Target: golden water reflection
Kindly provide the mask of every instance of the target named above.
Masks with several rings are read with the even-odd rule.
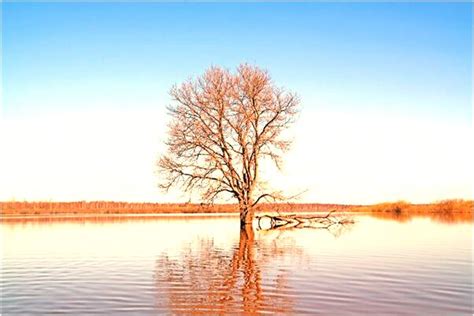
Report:
[[[158,293],[157,302],[159,309],[167,309],[173,313],[217,313],[221,314],[236,313],[245,313],[252,314],[266,312],[285,314],[292,313],[295,305],[294,298],[289,295],[288,271],[279,271],[266,285],[264,279],[264,267],[277,257],[293,254],[302,255],[301,249],[295,248],[280,248],[276,242],[267,243],[255,240],[254,231],[250,229],[240,230],[240,240],[230,253],[215,246],[212,240],[200,240],[197,247],[187,246],[177,258],[171,258],[165,253],[157,259],[155,276]]]
[[[393,220],[399,222],[407,222],[417,218],[429,218],[431,221],[441,223],[447,224],[462,223],[468,223],[474,221],[473,214],[472,212],[443,212],[421,213],[415,213],[405,212],[377,212],[367,213],[372,217],[382,219]]]
[[[137,214],[126,215],[118,214],[117,215],[111,214],[106,215],[100,214],[78,215],[30,216],[4,216],[0,217],[0,222],[16,224],[39,223],[97,223],[130,222],[158,219],[169,221],[181,221],[184,219],[191,219],[195,220],[199,219],[220,218],[233,218],[239,216],[236,214],[203,214],[147,214],[143,215]],[[341,213],[345,215],[349,214],[355,217],[362,215],[366,215],[380,219],[384,219],[393,220],[399,222],[406,222],[418,218],[427,218],[435,222],[451,224],[452,223],[465,223],[474,222],[474,209],[473,212],[423,212],[419,213],[415,212],[371,212],[367,213],[363,212],[353,212]],[[325,215],[327,212],[323,212]]]
[[[2,301],[4,314],[48,314],[59,312],[78,315],[138,313],[143,314],[257,314],[261,313],[338,315],[343,314],[468,314],[472,305],[472,223],[464,222],[467,217],[390,216],[375,214],[354,216],[355,224],[340,233],[322,229],[299,229],[276,231],[239,231],[238,217],[196,216],[116,216],[29,218],[3,218],[0,231],[2,238]]]

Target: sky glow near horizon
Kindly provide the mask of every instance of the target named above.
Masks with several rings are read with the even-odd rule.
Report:
[[[300,201],[360,204],[399,200],[426,202],[450,198],[473,199],[472,98],[472,3],[395,4],[381,3],[341,4],[308,3],[292,4],[198,4],[2,3],[3,75],[0,133],[0,200],[107,200],[167,202],[188,201],[189,197],[176,191],[164,195],[157,187],[159,176],[155,172],[155,162],[164,149],[167,116],[165,107],[171,102],[167,93],[171,85],[203,72],[209,65],[221,65],[231,69],[244,61],[269,69],[276,83],[300,94],[302,111],[292,133],[294,146],[285,159],[284,171],[264,170],[265,179],[274,187],[292,194],[307,190]]]

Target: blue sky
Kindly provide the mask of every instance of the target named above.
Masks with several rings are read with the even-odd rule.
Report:
[[[269,69],[277,82],[299,92],[307,101],[305,107],[314,108],[321,99],[330,106],[360,110],[386,110],[411,113],[415,115],[442,116],[464,121],[470,119],[472,34],[472,3],[403,4],[391,3],[349,3],[331,4],[319,3],[179,4],[163,3],[141,4],[122,3],[112,4],[88,3],[3,3],[3,53],[4,105],[6,114],[12,115],[90,107],[114,106],[116,99],[122,107],[160,106],[160,102],[135,102],[135,98],[161,101],[172,84],[199,73],[212,64],[233,67],[241,62],[255,63]]]
[[[335,121],[352,119],[368,126],[377,125],[387,117],[428,125],[437,130],[443,128],[449,136],[466,142],[465,130],[472,131],[472,4],[466,3],[223,3],[2,3],[3,69],[3,89],[1,114],[5,123],[18,127],[21,120],[38,120],[43,117],[49,123],[58,115],[74,116],[81,113],[88,117],[119,113],[143,113],[134,117],[136,125],[157,113],[155,124],[164,126],[165,122],[161,115],[170,101],[167,93],[172,85],[202,72],[212,64],[233,68],[242,62],[248,62],[268,69],[276,82],[298,93],[302,100],[302,126],[309,125],[306,134],[312,134],[310,117],[324,117],[324,112]],[[463,185],[462,197],[469,191],[467,179],[451,179],[456,187]],[[438,168],[446,169],[457,161],[436,161]],[[431,134],[426,138],[434,141],[439,135]],[[427,150],[418,157],[426,157],[433,152]],[[351,135],[338,135],[339,139],[349,139]],[[399,139],[400,151],[406,142]],[[373,129],[365,136],[381,132]],[[10,139],[13,145],[15,137],[12,131]],[[367,139],[367,147],[376,144]],[[83,139],[84,144],[90,143],[92,139]],[[333,201],[333,194],[326,199]],[[14,192],[10,196],[22,195]]]

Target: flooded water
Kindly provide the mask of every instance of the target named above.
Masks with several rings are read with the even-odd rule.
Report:
[[[472,314],[472,245],[473,223],[468,220],[448,223],[428,218],[416,218],[399,220],[356,215],[355,224],[337,229],[300,229],[273,231],[240,232],[237,217],[155,217],[95,219],[4,220],[1,226],[3,239],[2,268],[2,314],[46,314],[53,313],[86,314],[116,314],[121,312],[183,314],[201,312],[206,314],[227,313],[330,314],[467,315]]]

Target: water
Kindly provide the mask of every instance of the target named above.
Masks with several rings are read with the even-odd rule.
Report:
[[[402,221],[364,216],[355,217],[356,223],[339,230],[303,229],[272,231],[239,232],[237,217],[215,217],[133,217],[77,219],[73,218],[42,220],[4,220],[1,226],[3,239],[2,268],[2,314],[48,314],[53,313],[86,314],[113,314],[132,312],[137,314],[202,312],[206,314],[227,313],[329,314],[472,315],[472,241],[473,225],[471,221],[445,223],[428,218],[414,218]]]

